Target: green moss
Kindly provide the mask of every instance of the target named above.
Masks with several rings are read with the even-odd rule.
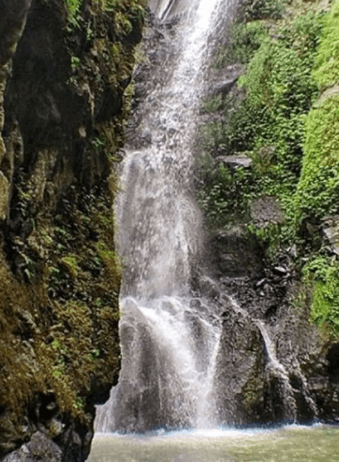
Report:
[[[118,256],[115,251],[111,250],[110,249],[107,243],[103,242],[99,242],[97,245],[98,253],[105,266],[107,269],[112,282],[115,281],[119,286],[121,278],[121,265],[120,260]]]
[[[219,48],[216,60],[215,67],[222,67],[228,64],[239,63],[247,64],[251,59],[256,51],[260,46],[263,40],[267,35],[267,28],[260,22],[255,21],[245,24],[234,24],[231,28],[229,36],[229,42],[227,46]]]
[[[69,17],[69,20],[71,24],[75,27],[79,25],[78,20],[79,22],[80,16],[80,11],[82,4],[82,0],[64,0],[65,2]]]
[[[205,167],[201,177],[203,187],[198,192],[200,202],[214,226],[224,224],[230,220],[248,216],[249,203],[258,197],[267,195],[276,197],[285,215],[285,222],[278,230],[275,225],[260,231],[263,241],[272,243],[271,248],[278,248],[283,242],[290,243],[294,230],[294,220],[295,204],[292,199],[297,187],[302,166],[305,116],[312,106],[312,102],[318,92],[316,83],[312,75],[312,65],[316,56],[318,40],[322,27],[319,15],[308,14],[282,26],[275,33],[278,37],[270,38],[267,33],[257,37],[262,41],[260,47],[255,53],[244,76],[239,79],[239,85],[245,93],[244,99],[218,97],[206,102],[204,111],[219,111],[223,113],[225,122],[212,123],[204,126],[202,131],[205,150],[211,158],[222,153],[235,154],[243,153],[252,159],[252,171],[248,172],[237,169],[234,173],[226,168],[217,170]],[[260,25],[250,27],[260,31]]]
[[[310,318],[318,327],[324,330],[330,335],[335,337],[339,337],[339,262],[324,256],[318,256],[307,263],[303,271],[303,278],[306,284],[312,288],[313,294],[311,305]]]
[[[323,87],[329,86],[339,82],[339,26],[338,28],[339,20],[339,3],[337,0],[333,5],[329,14],[324,18],[324,32],[321,38],[319,50],[316,65],[314,72],[314,76],[318,83]]]
[[[321,105],[310,112],[307,118],[305,129],[306,133],[306,138],[304,146],[304,150],[303,167],[301,177],[296,197],[297,213],[298,220],[309,219],[320,219],[326,215],[330,215],[339,213],[339,127],[338,123],[339,117],[339,96],[326,99]]]
[[[64,264],[71,275],[75,278],[78,276],[79,272],[79,268],[77,260],[77,258],[75,255],[69,254],[71,255],[67,255],[61,259],[62,263]]]

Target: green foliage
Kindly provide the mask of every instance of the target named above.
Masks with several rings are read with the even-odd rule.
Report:
[[[325,328],[330,335],[339,336],[339,262],[322,256],[318,256],[312,260],[304,267],[303,274],[304,281],[313,288],[313,295],[311,307],[310,319],[320,328]]]
[[[72,56],[71,59],[71,66],[72,70],[76,70],[79,67],[80,63],[80,58],[76,56]]]
[[[239,63],[247,64],[251,59],[256,51],[260,46],[263,40],[267,35],[267,28],[259,22],[252,22],[245,24],[234,24],[231,28],[229,36],[229,42],[226,47],[221,47],[218,51],[217,59],[215,63],[216,67],[224,67],[226,64]]]
[[[333,97],[325,100],[321,106],[311,111],[308,116],[305,129],[306,133],[306,139],[304,147],[305,153],[301,177],[296,197],[297,214],[297,218],[300,223],[304,218],[320,220],[324,215],[331,215],[339,213],[339,127],[338,123],[339,117],[339,97]]]
[[[121,276],[121,265],[120,260],[116,252],[112,251],[106,243],[100,240],[97,245],[98,252],[99,256],[103,262],[108,272],[110,277],[113,280],[120,280]]]
[[[231,97],[216,96],[205,102],[204,112],[219,111],[224,113],[223,122],[215,122],[205,125],[202,129],[203,144],[205,150],[212,158],[225,153],[238,154],[242,152],[252,159],[252,173],[238,171],[232,174],[227,170],[206,169],[202,176],[203,192],[198,192],[199,201],[210,219],[215,225],[220,225],[236,215],[245,216],[251,199],[265,195],[276,196],[285,215],[285,223],[277,230],[276,226],[268,227],[260,232],[262,240],[269,242],[272,248],[276,248],[278,244],[291,240],[294,230],[295,203],[292,199],[296,189],[302,167],[305,117],[318,91],[312,75],[312,65],[315,59],[319,35],[322,27],[318,15],[308,14],[281,28],[278,39],[270,39],[267,34],[259,35],[261,44],[250,63],[246,73],[240,80],[239,84],[245,92],[245,97],[240,103]],[[262,31],[262,26],[258,23],[250,26],[252,31]]]
[[[339,83],[339,2],[335,2],[329,14],[324,18],[324,32],[321,38],[319,50],[317,57],[316,65],[314,73],[314,77],[322,87],[324,87]]]
[[[115,17],[115,24],[117,33],[121,35],[127,35],[131,33],[133,29],[133,26],[131,22],[127,16],[122,12],[116,12]]]
[[[278,41],[265,40],[260,49],[252,61],[246,75],[241,81],[242,86],[246,88],[251,105],[260,109],[266,108],[275,116],[277,110],[280,117],[289,118],[309,110],[311,105],[311,100],[315,93],[316,88],[311,75],[311,71],[309,67],[309,56],[301,57],[297,48],[291,47],[282,40]]]
[[[147,5],[145,0],[92,0],[91,2],[93,10],[96,12],[101,12],[109,14],[114,14],[114,20],[117,33],[123,35],[127,35],[131,32],[133,28],[131,20],[136,20],[141,23],[143,22],[146,14],[146,7]],[[81,16],[82,0],[64,0],[67,8],[70,23],[73,28],[79,27],[81,20]],[[93,32],[87,24],[87,29],[86,34],[89,39],[92,36]]]
[[[210,225],[213,226],[225,226],[229,221],[230,215],[236,215],[238,219],[245,213],[251,193],[256,190],[256,184],[250,172],[242,168],[238,168],[234,172],[227,167],[221,166],[219,168],[211,169],[205,171],[204,187],[199,189],[197,196],[198,203],[205,212]]]
[[[62,263],[64,264],[71,275],[75,278],[78,276],[80,270],[78,265],[77,258],[75,255],[69,254],[71,255],[67,255],[61,259]]]
[[[241,18],[247,21],[267,18],[271,18],[276,19],[281,18],[282,13],[284,9],[282,0],[241,0],[240,14]]]
[[[204,101],[202,108],[202,111],[206,113],[212,113],[217,112],[222,109],[223,105],[223,96],[220,94],[213,96]]]
[[[68,11],[69,16],[69,20],[71,24],[73,27],[77,27],[79,24],[80,15],[80,11],[82,4],[82,0],[64,0]]]

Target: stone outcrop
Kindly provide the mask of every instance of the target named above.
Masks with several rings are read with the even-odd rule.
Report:
[[[230,248],[237,249],[224,238],[215,242],[211,248],[215,254],[214,260],[213,293],[205,289],[204,278],[199,278],[198,289],[204,294],[213,298],[214,303],[218,303],[221,315],[222,329],[217,359],[215,379],[215,394],[219,423],[227,425],[265,425],[284,422],[300,422],[307,423],[317,420],[328,422],[337,422],[339,413],[338,391],[339,381],[338,343],[324,336],[315,326],[310,324],[307,301],[297,299],[294,294],[305,293],[310,297],[305,286],[301,290],[295,273],[290,269],[289,258],[281,256],[281,262],[273,266],[267,265],[255,246],[255,241],[250,247],[248,238],[243,233],[242,240],[242,252],[227,253],[228,259],[227,265],[224,256]]]
[[[94,404],[103,402],[108,396],[110,388],[117,381],[120,364],[120,350],[118,336],[120,265],[115,253],[112,206],[117,188],[115,167],[124,138],[124,126],[128,113],[131,74],[134,66],[134,50],[141,37],[145,4],[140,0],[131,4],[123,1],[113,9],[105,9],[105,2],[86,0],[79,2],[32,0],[0,0],[0,319],[0,460],[56,460],[78,461],[86,459],[93,433]]]
[[[339,255],[339,216],[334,216],[332,217],[325,217],[323,220],[323,225],[322,227],[324,236],[328,243],[332,252],[337,255]]]

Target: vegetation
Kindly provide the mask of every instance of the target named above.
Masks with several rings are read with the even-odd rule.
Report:
[[[314,6],[294,19],[284,15],[280,2],[264,2],[271,9],[260,14],[256,8],[261,2],[251,2],[253,9],[243,10],[241,20],[231,29],[229,46],[219,52],[216,61],[217,66],[238,62],[245,64],[246,72],[238,81],[238,89],[225,96],[219,95],[205,102],[204,111],[220,113],[219,122],[213,122],[203,127],[204,154],[200,174],[200,183],[203,187],[198,188],[198,199],[206,214],[210,228],[225,226],[235,221],[244,223],[250,233],[255,233],[266,246],[268,257],[273,259],[294,245],[298,255],[294,263],[300,270],[305,286],[311,294],[310,320],[327,329],[328,335],[338,335],[339,312],[337,303],[339,291],[337,259],[322,237],[322,222],[325,216],[339,215],[339,89],[338,85],[339,75],[339,2],[335,2],[328,13]],[[284,216],[280,223],[272,222],[263,226],[256,223],[251,215],[251,206],[257,198],[274,197]],[[226,155],[247,155],[253,162],[250,170],[221,166],[212,159]]]
[[[113,20],[118,34],[123,34],[127,35],[132,32],[133,28],[131,21],[135,20],[142,21],[145,17],[147,2],[147,0],[91,0],[92,8],[95,13],[105,13],[111,15],[113,14]],[[79,27],[82,19],[81,11],[83,0],[64,0],[67,9],[69,21],[73,27]]]
[[[14,64],[15,82],[8,86],[11,93],[6,104],[6,126],[3,132],[8,156],[2,165],[10,165],[11,190],[10,219],[2,221],[0,259],[0,346],[2,354],[0,361],[1,402],[0,407],[0,456],[28,440],[36,422],[48,428],[54,417],[61,422],[57,435],[50,429],[53,438],[73,425],[86,427],[93,419],[93,403],[105,396],[118,377],[121,359],[118,332],[121,267],[114,250],[114,219],[112,207],[119,186],[114,171],[124,139],[124,128],[129,110],[131,88],[127,89],[134,63],[135,46],[140,40],[145,8],[145,0],[88,0],[84,9],[80,0],[65,0],[64,3],[36,0],[28,20],[27,35],[34,29],[28,24],[31,19],[41,26],[41,35],[48,38],[37,45],[38,50],[29,69],[25,68],[25,46],[33,37],[22,35],[22,54]],[[53,123],[47,123],[39,131],[39,139],[25,135],[40,117],[33,107],[28,121],[13,129],[11,99],[44,99],[46,92],[52,97],[58,114]],[[40,70],[39,54],[50,57],[50,71],[48,79]],[[21,92],[24,83],[30,82],[29,91]],[[47,402],[51,405],[51,411],[42,408]],[[20,110],[14,102],[15,112]],[[44,411],[47,417],[42,423]]]

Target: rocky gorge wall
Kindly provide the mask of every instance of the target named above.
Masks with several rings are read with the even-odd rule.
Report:
[[[113,243],[112,203],[118,188],[115,174],[132,87],[128,87],[134,63],[134,48],[140,39],[144,13],[141,1],[47,1],[42,0],[7,2],[0,3],[0,160],[1,270],[0,327],[1,363],[0,446],[2,460],[84,460],[87,456],[92,436],[94,404],[105,402],[112,385],[116,383],[120,366],[120,353],[118,337],[120,270]],[[241,199],[253,192],[248,185],[265,183],[269,168],[276,165],[281,143],[275,146],[271,139],[255,146],[251,158],[249,146],[241,143],[249,135],[239,116],[236,121],[243,134],[227,146],[218,129],[213,131],[213,143],[204,140],[205,157],[197,150],[198,162],[204,166],[209,155],[224,175],[220,190],[227,193],[220,203],[213,178],[196,171],[196,183],[202,185],[206,195],[196,193],[208,220],[215,221],[209,228],[205,254],[192,282],[193,286],[218,306],[222,321],[222,335],[218,353],[215,383],[219,422],[240,424],[287,420],[311,421],[314,417],[335,422],[339,409],[338,386],[338,340],[309,321],[314,298],[314,287],[307,286],[301,276],[300,262],[317,251],[320,223],[305,219],[302,226],[307,242],[316,243],[311,252],[298,244],[281,246],[273,259],[269,259],[266,233],[275,233],[287,221],[282,197],[260,191],[245,208]],[[211,84],[205,96],[215,98],[202,109],[200,125],[204,127],[221,122],[224,128],[230,121],[229,112],[217,113],[230,108],[228,95],[240,102],[244,101],[244,89],[236,83],[248,64],[238,58],[211,70]],[[173,37],[173,25],[170,21],[148,32],[149,58],[137,71],[135,105],[142,102],[156,68],[160,69],[164,59],[172,59],[159,44]],[[131,144],[147,145],[150,135],[137,130],[141,121],[131,118]],[[266,104],[285,92],[278,80],[273,87],[277,94],[265,90]],[[174,15],[183,11],[185,2],[167,2]],[[228,28],[218,42],[230,44]],[[246,49],[252,50],[254,40],[251,29]],[[280,39],[274,25],[270,33],[274,40]],[[156,13],[161,3],[154,1],[150,4]],[[331,228],[335,229],[336,218],[328,218]],[[318,293],[329,280],[326,274]],[[334,86],[327,95],[336,96]],[[218,210],[210,208],[209,197]],[[287,170],[293,170],[295,163],[289,163]],[[218,110],[208,112],[211,105]]]
[[[120,349],[118,335],[120,272],[120,264],[114,248],[114,221],[112,206],[118,187],[115,171],[124,137],[124,127],[132,91],[130,84],[135,57],[135,47],[140,40],[146,5],[143,1],[0,0],[0,172],[0,352],[0,460],[8,461],[17,460],[81,461],[86,459],[93,434],[94,405],[107,399],[110,388],[117,381],[120,364]]]
[[[338,110],[336,88],[338,54],[333,45],[336,40],[338,2],[314,5],[303,2],[243,2],[239,6],[237,19],[223,37],[211,71],[211,83],[200,117],[201,132],[197,145],[197,199],[205,213],[208,238],[206,256],[201,273],[208,271],[215,283],[208,290],[219,300],[223,328],[217,362],[215,383],[220,423],[261,424],[286,420],[308,422],[314,419],[337,422],[339,413],[338,350],[338,281],[337,236],[338,174],[337,125],[332,117]],[[201,275],[197,273],[197,287],[201,287]],[[238,303],[236,309],[229,295]]]

